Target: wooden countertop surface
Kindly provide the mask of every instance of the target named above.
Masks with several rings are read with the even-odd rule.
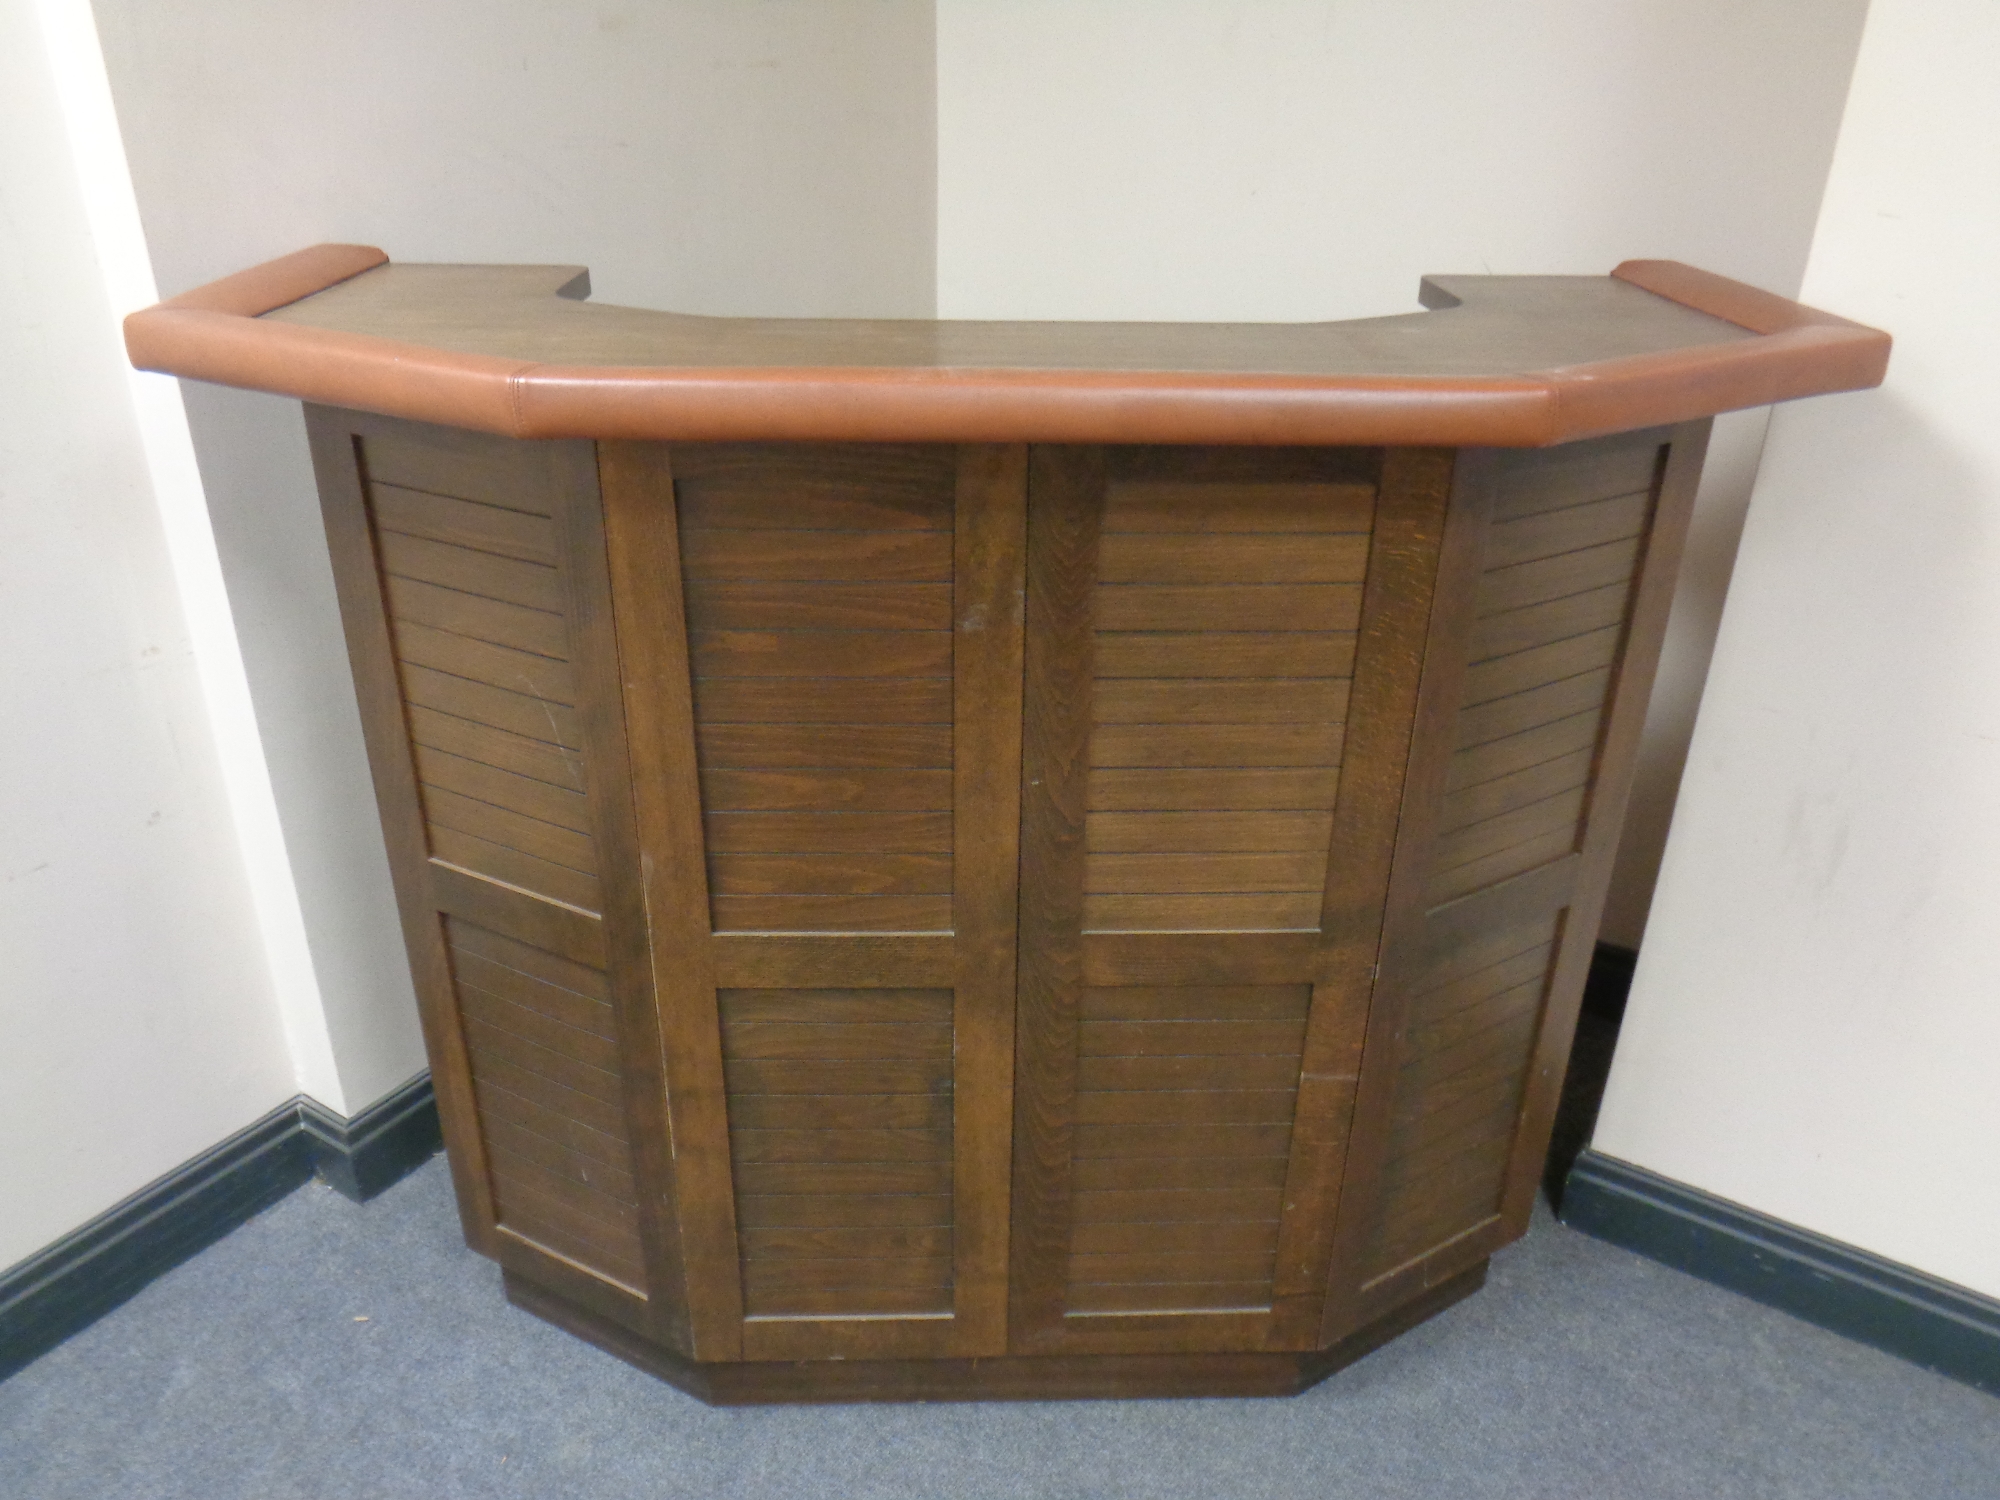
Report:
[[[1427,277],[1420,292],[1428,312],[1321,324],[1207,324],[718,318],[590,304],[587,273],[576,267],[393,264],[372,247],[321,246],[249,270],[132,315],[125,324],[129,352],[138,367],[420,420],[522,437],[1535,446],[1880,383],[1889,351],[1888,335],[1671,261],[1629,261],[1606,277]]]

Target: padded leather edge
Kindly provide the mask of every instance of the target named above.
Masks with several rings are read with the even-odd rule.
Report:
[[[1762,335],[1757,339],[1509,376],[1450,378],[1329,378],[1015,370],[606,368],[541,365],[257,319],[260,315],[388,262],[373,246],[323,245],[260,265],[131,315],[125,325],[128,353],[137,367],[356,409],[519,437],[915,441],[1190,442],[1229,444],[1393,444],[1531,447],[1880,383],[1886,369],[1889,335],[1722,277],[1672,261],[1627,261],[1612,276]]]

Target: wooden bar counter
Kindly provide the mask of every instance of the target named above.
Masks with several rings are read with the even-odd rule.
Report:
[[[1291,1393],[1479,1286],[1489,1254],[1523,1232],[1545,1153],[1711,414],[1880,381],[1887,336],[1678,264],[1634,261],[1606,277],[1433,278],[1421,313],[1338,324],[1193,326],[732,320],[594,306],[576,268],[392,265],[376,250],[326,245],[136,313],[127,340],[140,367],[302,397],[463,1224],[519,1304],[714,1402]]]

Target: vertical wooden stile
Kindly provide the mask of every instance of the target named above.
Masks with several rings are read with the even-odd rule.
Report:
[[[1084,889],[1084,823],[1092,670],[1092,594],[1104,480],[1104,456],[1101,449],[1036,447],[1029,454],[1021,826],[1020,954],[1015,1065],[1011,1329],[1010,1350],[1025,1353],[1047,1344],[1061,1323],[1069,1231],[1070,1104],[1075,1091],[1077,1017],[1084,977],[1080,918]]]
[[[1369,1010],[1380,951],[1390,867],[1409,766],[1412,728],[1452,487],[1455,453],[1438,449],[1392,449],[1385,452],[1374,519],[1339,791],[1335,806],[1321,922],[1322,945],[1304,1049],[1273,1286],[1273,1317],[1267,1347],[1306,1350],[1317,1345]]]
[[[635,797],[640,778],[634,775],[626,729],[624,682],[613,605],[609,548],[596,454],[581,445],[562,445],[555,470],[562,495],[558,524],[566,561],[564,575],[581,692],[580,714],[587,763],[597,770],[597,789],[592,801],[596,837],[607,869],[630,871],[635,878],[607,880],[604,916],[608,977],[617,1012],[625,1105],[638,1195],[639,1229],[651,1293],[649,1304],[654,1336],[671,1347],[690,1352],[689,1293],[675,1208],[678,1196],[667,1113],[668,1092],[646,896]]]
[[[663,445],[607,442],[597,448],[612,601],[629,735],[651,754],[634,765],[633,798],[667,1090],[667,1110],[692,1352],[699,1359],[734,1359],[741,1352],[742,1294],[730,1164],[726,1146],[728,1130],[710,934],[708,894],[674,491],[668,451]]]
[[[1007,1350],[1009,1212],[1013,1111],[1023,646],[1027,504],[1027,449],[1016,447],[965,447],[959,452],[955,503],[953,616],[954,1026],[955,1332],[951,1348],[960,1355],[995,1355]]]
[[[1476,577],[1498,469],[1492,451],[1467,449],[1445,454],[1451,478],[1421,657],[1422,669],[1410,725],[1412,750],[1400,788],[1395,849],[1386,886],[1379,955],[1365,1034],[1341,1199],[1336,1210],[1320,1341],[1329,1344],[1355,1326],[1344,1265],[1360,1255],[1376,1195],[1375,1181],[1395,1080],[1377,1059],[1398,1056],[1403,1023],[1402,974],[1413,965],[1422,934],[1423,887],[1450,747],[1448,728],[1457,711],[1464,672],[1465,643],[1472,629]],[[1384,466],[1395,469],[1416,456],[1395,454]]]

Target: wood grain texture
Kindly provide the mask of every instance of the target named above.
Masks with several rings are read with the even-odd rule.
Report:
[[[442,1126],[463,1233],[470,1247],[491,1257],[496,1249],[495,1210],[470,1065],[458,1017],[449,958],[433,892],[418,785],[405,731],[394,641],[383,601],[358,435],[349,414],[309,405],[306,426],[373,783]]]
[[[1652,515],[1635,583],[1616,680],[1605,708],[1596,769],[1580,839],[1576,891],[1553,967],[1505,1179],[1500,1212],[1501,1232],[1510,1239],[1525,1232],[1548,1141],[1624,813],[1636,768],[1638,748],[1711,427],[1705,419],[1639,437],[1632,445],[1635,460],[1649,455],[1657,465]]]
[[[684,1353],[693,1350],[691,1308],[696,1289],[690,1284],[676,1203],[679,1196],[661,1026],[639,824],[632,788],[638,778],[623,705],[625,675],[613,602],[610,555],[596,452],[581,445],[551,445],[559,498],[555,517],[562,554],[561,579],[579,691],[578,716],[591,773],[587,783],[590,827],[606,878],[602,905],[607,978],[616,1015],[623,1107],[637,1190],[634,1204],[653,1336]]]
[[[630,1134],[624,1115],[616,1021],[605,973],[449,916],[445,922],[498,1224],[641,1295],[649,1282],[639,1229]]]
[[[757,1366],[1265,1350],[1306,1357],[1454,1287],[1517,1229],[1561,1065],[1607,859],[1608,798],[1622,798],[1670,573],[1699,434],[1646,433],[1542,453],[695,444],[512,445],[342,417],[323,446],[330,518],[346,485],[357,662],[375,650],[385,810],[400,796],[413,956],[428,942],[445,990],[428,1039],[469,1123],[454,1146],[469,1233],[515,1275],[698,1362]]]
[[[1410,742],[1401,790],[1394,848],[1385,884],[1377,974],[1362,1043],[1360,1066],[1317,1342],[1326,1346],[1370,1320],[1362,1295],[1363,1268],[1379,1216],[1381,1184],[1409,997],[1423,966],[1428,866],[1454,742],[1454,731],[1475,622],[1476,587],[1497,479],[1497,455],[1481,450],[1462,450],[1446,459],[1450,467],[1422,646],[1423,667],[1410,717]]]
[[[767,445],[680,449],[682,560],[704,811],[713,819],[785,807],[820,814],[950,807],[954,749],[954,648],[956,556],[951,456],[918,449],[847,449],[833,453]],[[708,881],[717,931],[950,931],[953,857],[950,843],[919,854],[859,843],[839,851],[774,843],[785,822],[764,823],[764,848],[750,854],[710,848]]]
[[[954,1067],[954,995],[947,989],[879,992],[876,1002],[847,990],[723,991],[718,994],[725,1071],[729,1079],[729,1147],[739,1194],[762,1166],[780,1165],[813,1171],[832,1166],[929,1168],[952,1181],[953,1127],[951,1116],[924,1106],[951,1098]],[[748,1229],[739,1237],[746,1317],[751,1318],[951,1313],[953,1309],[953,1211],[942,1224],[915,1228],[869,1212],[871,1195],[821,1191],[812,1196],[850,1205],[846,1222],[835,1226]],[[787,1081],[769,1069],[789,1062],[849,1086],[886,1064],[897,1076],[869,1080],[901,1087],[846,1093],[773,1093]]]
[[[1077,1086],[1076,1029],[1085,981],[1080,917],[1084,894],[1093,643],[1092,605],[1105,485],[1104,453],[1094,449],[1037,448],[1029,451],[1021,793],[1021,861],[1034,877],[1022,883],[1020,897],[1008,1348],[1019,1353],[1047,1349],[1061,1342],[1070,1218],[1072,1105]]]
[[[1028,456],[1024,447],[961,449],[955,481],[953,622],[954,636],[953,791],[956,872],[951,923],[955,935],[954,1016],[955,1325],[950,1350],[958,1355],[998,1355],[1007,1349],[1021,812],[1022,698],[1028,506]]]
[[[1367,461],[1314,484],[1305,465],[1282,455],[1112,450],[1093,603],[1095,640],[1083,920],[1085,931],[1310,930],[1318,925],[1334,796],[1344,751],[1355,641],[1369,554]],[[1301,800],[1271,807],[1280,789],[1290,789]]]
[[[580,745],[573,592],[564,577],[562,529],[571,506],[595,507],[588,449],[572,444],[526,445],[376,422],[360,440],[382,592],[394,648],[404,671],[424,674],[408,694],[426,709],[425,738],[450,740],[448,748],[417,741],[413,761],[432,853],[465,869],[592,912],[604,905],[594,819],[585,785],[564,785],[550,776],[581,782],[582,756],[563,753]],[[383,479],[383,473],[420,478],[434,489],[418,491]],[[555,749],[536,755],[534,741]]]
[[[636,840],[644,861],[642,882],[665,1085],[667,1120],[675,1161],[674,1189],[680,1264],[686,1279],[688,1336],[695,1358],[730,1359],[741,1357],[743,1304],[729,1152],[721,1035],[710,946],[709,893],[703,854],[701,789],[694,751],[694,726],[673,469],[666,449],[648,445],[600,444],[598,450],[610,598],[622,681],[626,732],[648,760],[646,774],[633,776],[631,792]]]
[[[1660,434],[1639,434],[1581,445],[1579,453],[1508,454],[1499,460],[1490,522],[1478,531],[1480,570],[1449,713],[1437,705],[1427,732],[1444,762],[1438,790],[1427,797],[1412,866],[1422,868],[1424,895],[1405,918],[1397,969],[1407,993],[1374,1067],[1370,1148],[1341,1256],[1353,1321],[1485,1254],[1509,1231],[1501,1218],[1553,978],[1556,935],[1577,930],[1564,908],[1582,891],[1578,850],[1600,770],[1606,706],[1629,622],[1660,461]]]
[[[1411,752],[1411,735],[1452,484],[1453,457],[1438,450],[1397,449],[1383,455],[1363,609],[1343,773],[1328,846],[1341,854],[1327,863],[1318,915],[1322,946],[1315,977],[1273,1274],[1273,1316],[1266,1347],[1311,1348],[1319,1343],[1367,1022],[1382,945],[1385,904]]]

